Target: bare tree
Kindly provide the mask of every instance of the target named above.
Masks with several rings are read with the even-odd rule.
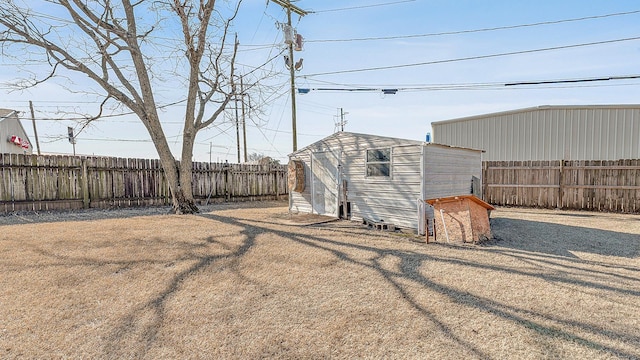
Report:
[[[248,154],[247,159],[249,163],[257,164],[262,165],[278,165],[280,164],[279,160],[273,158],[262,153],[258,153],[255,152]]]
[[[129,0],[54,0],[28,1],[26,6],[21,0],[1,0],[0,5],[0,42],[2,54],[6,56],[17,48],[32,58],[40,56],[50,64],[51,71],[45,76],[32,78],[25,86],[33,86],[58,76],[79,73],[86,75],[104,93],[97,119],[108,102],[118,103],[134,112],[145,126],[156,149],[169,184],[175,213],[193,213],[198,211],[192,192],[192,154],[197,132],[212,124],[225,110],[236,90],[234,68],[238,46],[237,35],[233,42],[228,41],[231,23],[237,15],[241,1],[218,3],[214,0],[138,0],[133,3]],[[158,68],[154,55],[159,51],[152,45],[175,40],[174,32],[180,34],[170,54],[175,72],[184,74],[185,108],[181,155],[179,165],[172,154],[160,120],[153,77],[162,76],[162,69]]]

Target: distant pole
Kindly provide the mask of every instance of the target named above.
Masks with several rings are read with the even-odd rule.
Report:
[[[213,162],[212,161],[212,142],[210,142],[209,160],[209,163]]]
[[[237,150],[237,162],[240,163],[240,141],[239,126],[238,107],[238,103],[237,92],[235,95],[235,110],[236,130]]]
[[[345,115],[349,114],[348,112],[344,112],[343,108],[338,108],[338,114],[335,118],[339,118],[339,122],[336,123],[335,126],[336,125],[335,129],[339,128],[337,127],[339,126],[341,132],[345,131],[344,130],[344,126],[346,125],[345,116]]]
[[[40,155],[42,155],[41,154],[38,135],[36,125],[34,111],[33,105],[32,101],[29,101],[30,110],[31,114],[32,122],[37,149],[37,154]]]
[[[244,98],[243,79],[241,75],[240,79],[241,99],[241,103],[242,125],[243,134],[244,154],[244,160],[245,164],[248,160],[247,153],[247,143],[246,128],[245,107]]]

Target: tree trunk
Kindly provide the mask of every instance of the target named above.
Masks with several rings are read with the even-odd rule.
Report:
[[[199,213],[199,210],[194,201],[192,196],[188,196],[185,190],[188,188],[179,187],[178,191],[174,192],[173,201],[173,212],[176,214],[190,214]],[[188,192],[191,193],[191,191]]]
[[[185,182],[183,179],[184,174],[178,168],[178,164],[175,160],[172,155],[170,159],[163,158],[162,154],[160,158],[165,175],[168,183],[172,198],[172,212],[176,214],[189,214],[198,213],[199,209],[195,204],[190,185],[182,186],[182,184],[190,184],[190,182]],[[192,173],[190,169],[187,176],[190,177]],[[180,168],[184,167],[181,163]]]
[[[180,184],[189,184],[189,186],[180,187],[182,199],[178,199],[180,203],[180,209],[175,213],[198,213],[199,210],[195,204],[192,188],[193,178],[192,180],[193,168],[193,162],[191,156],[193,152],[193,140],[185,135],[183,141],[182,158],[180,162],[179,175],[179,180]]]
[[[182,161],[179,167],[164,137],[154,137],[161,129],[158,121],[144,123],[147,125],[160,159],[163,170],[168,183],[172,198],[173,213],[178,214],[191,214],[200,212],[193,199],[191,186],[192,162],[189,156],[186,157],[187,161]]]

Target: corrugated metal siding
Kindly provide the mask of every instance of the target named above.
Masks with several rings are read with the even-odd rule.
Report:
[[[486,150],[483,159],[489,161],[556,160],[603,160],[640,159],[640,105],[635,106],[601,106],[567,107],[555,106],[530,109],[433,123],[434,142],[442,144]]]
[[[349,162],[345,162],[345,169],[350,169],[350,171],[345,170],[345,175],[348,180],[349,199],[352,203],[352,215],[356,218],[366,218],[376,220],[382,220],[406,228],[417,228],[417,200],[420,196],[421,184],[420,164],[421,154],[421,145],[405,145],[393,144],[392,149],[391,178],[368,178],[364,176],[364,163],[366,148],[353,154]]]
[[[310,164],[312,152],[332,150],[335,154],[341,154],[340,159],[342,166],[342,179],[347,180],[348,199],[351,203],[352,218],[357,220],[364,218],[375,220],[383,220],[401,227],[412,228],[417,227],[417,217],[416,202],[420,195],[421,181],[420,168],[421,150],[422,142],[418,141],[389,138],[370,135],[341,132],[312,144],[290,155],[292,159],[302,160],[305,164],[305,190],[301,193],[292,193],[290,204],[290,211],[306,213],[311,212],[312,203],[310,179],[311,177]],[[365,176],[365,162],[366,150],[387,147],[392,147],[391,178],[377,178]]]
[[[481,179],[482,173],[482,165],[481,152],[463,149],[451,149],[432,145],[428,145],[425,150],[424,165],[425,172],[424,179],[426,187],[424,197],[428,199],[458,195],[471,194],[472,177],[474,176]]]

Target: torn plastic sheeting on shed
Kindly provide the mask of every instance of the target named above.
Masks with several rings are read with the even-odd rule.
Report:
[[[305,188],[305,182],[304,163],[299,160],[290,160],[288,164],[288,186],[291,191],[302,192]]]

